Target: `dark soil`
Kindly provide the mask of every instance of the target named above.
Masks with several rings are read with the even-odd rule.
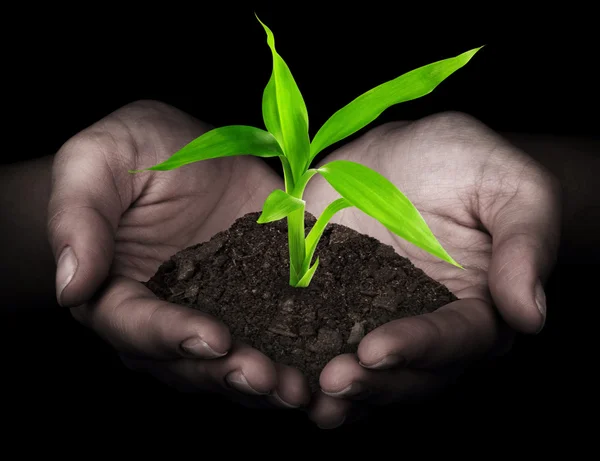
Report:
[[[218,233],[209,241],[186,248],[161,265],[156,273],[146,284],[160,299],[202,310],[222,320],[229,328],[233,337],[251,345],[277,362],[294,366],[305,374],[313,390],[318,389],[319,374],[328,361],[341,353],[356,352],[358,343],[365,334],[377,327],[394,319],[431,312],[457,298],[444,286],[429,277],[405,258],[398,255],[391,247],[345,226],[329,223],[314,254],[320,258],[319,266],[308,289],[290,287],[287,230],[287,219],[263,225],[255,223],[261,213],[257,212],[240,217],[228,230]],[[306,232],[314,225],[315,217],[306,213]]]

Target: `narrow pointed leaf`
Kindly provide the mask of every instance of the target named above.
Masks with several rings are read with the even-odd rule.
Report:
[[[293,212],[304,207],[306,201],[293,197],[281,189],[276,189],[268,196],[264,203],[262,212],[257,222],[260,224],[276,221],[286,217]]]
[[[319,264],[319,259],[317,256],[317,258],[314,265],[306,272],[298,282],[295,287],[302,288],[308,287],[312,279]]]
[[[272,73],[263,93],[262,112],[265,125],[268,131],[274,135],[281,145],[285,155],[289,161],[294,181],[298,180],[308,163],[310,152],[310,142],[308,132],[308,114],[304,100],[289,68],[276,50],[274,36],[271,30],[257,17],[267,35],[267,42],[271,50],[273,59],[273,66]]]
[[[307,185],[310,180],[317,172],[315,169],[307,169],[304,173],[299,179],[294,186],[293,195],[297,197],[302,197],[303,194]]]
[[[331,116],[320,129],[315,136],[311,144],[311,151],[309,164],[320,151],[356,132],[375,120],[383,111],[393,105],[422,97],[433,91],[439,84],[453,73],[468,63],[478,50],[483,47],[478,47],[454,57],[438,61],[413,70],[378,86],[361,95]]]
[[[301,277],[299,276],[300,272],[301,271],[297,270],[295,264],[294,266],[293,260],[290,259],[290,267],[289,280],[289,284],[292,286],[296,286]]]
[[[363,165],[345,160],[335,160],[318,169],[319,173],[325,178],[338,193],[354,206],[378,221],[390,231],[418,247],[445,261],[459,267],[462,267],[452,259],[433,234],[418,210],[398,188],[386,178],[377,172]]]
[[[272,157],[284,155],[274,135],[266,131],[254,127],[241,125],[231,125],[210,130],[192,141],[176,152],[167,160],[151,167],[139,170],[129,170],[130,174],[148,170],[171,170],[193,162],[215,158],[239,155],[252,155],[260,157]]]
[[[329,204],[323,211],[310,231],[306,238],[306,245],[305,249],[306,255],[303,266],[303,268],[308,268],[311,262],[317,246],[328,223],[335,214],[345,208],[352,206],[352,205],[349,201],[342,197],[342,198],[336,200]]]

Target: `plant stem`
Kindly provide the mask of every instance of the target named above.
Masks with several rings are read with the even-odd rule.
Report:
[[[290,266],[289,283],[292,286],[296,286],[303,276],[302,267],[305,256],[305,206],[293,212],[287,217],[288,233],[288,245]],[[286,192],[291,195],[295,190],[295,186],[289,161],[285,156],[280,157],[283,167],[284,179]],[[300,188],[300,199],[309,177],[304,179],[304,174],[300,180],[304,182],[304,186]]]
[[[287,192],[291,195],[296,198],[302,199],[303,194],[306,187],[309,181],[318,171],[315,169],[309,169],[300,177],[295,186],[292,192]]]
[[[288,225],[288,246],[290,253],[290,285],[295,286],[300,280],[305,272],[302,269],[304,258],[305,260],[305,218],[305,209],[304,206],[289,215],[287,219]]]
[[[294,189],[294,184],[293,177],[290,164],[288,160],[284,155],[279,156],[281,161],[283,169],[285,188],[285,192],[291,195],[291,194]]]

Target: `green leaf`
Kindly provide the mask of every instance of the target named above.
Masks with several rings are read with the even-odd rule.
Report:
[[[296,267],[294,264],[292,259],[290,259],[290,264],[289,283],[290,285],[295,287],[300,279],[302,278],[299,276],[300,272]]]
[[[307,169],[304,173],[295,184],[293,192],[293,196],[298,197],[302,197],[306,187],[311,178],[317,173],[317,169]]]
[[[284,154],[289,160],[294,183],[300,178],[308,164],[310,152],[310,141],[308,133],[308,114],[304,100],[289,68],[276,50],[274,37],[272,31],[257,17],[267,35],[267,42],[272,52],[273,62],[272,73],[263,93],[262,110],[264,122],[268,131],[274,135],[282,147]]]
[[[320,151],[363,128],[377,118],[385,110],[393,105],[422,97],[433,91],[440,83],[457,70],[466,65],[469,61],[481,47],[466,52],[454,57],[435,62],[413,70],[378,86],[361,95],[331,116],[320,129],[315,136],[310,146],[311,150],[309,164]]]
[[[317,256],[317,258],[314,265],[305,273],[295,286],[299,288],[303,288],[308,287],[312,279],[319,264],[319,259]]]
[[[315,250],[327,224],[335,214],[345,208],[352,206],[352,205],[349,201],[342,197],[342,198],[336,200],[329,204],[323,211],[311,229],[306,238],[306,245],[305,249],[306,255],[303,266],[303,268],[308,268],[312,260]]]
[[[260,224],[279,220],[284,218],[293,212],[304,207],[306,201],[296,198],[295,198],[282,190],[276,189],[268,196],[264,203],[262,212],[257,222]]]
[[[338,160],[328,163],[317,170],[341,196],[357,208],[377,220],[389,230],[402,238],[437,257],[461,268],[461,266],[452,259],[438,241],[431,231],[420,213],[404,194],[398,190],[394,184],[377,172],[367,167],[357,163],[345,160]]]
[[[272,157],[284,155],[281,148],[273,135],[264,130],[249,126],[239,125],[233,125],[212,129],[190,142],[165,161],[148,168],[137,170],[129,170],[130,174],[148,170],[171,170],[193,162],[215,158],[239,155],[252,155],[260,157]]]

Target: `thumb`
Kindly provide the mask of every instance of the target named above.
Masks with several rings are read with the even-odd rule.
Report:
[[[47,234],[57,264],[56,275],[56,297],[60,306],[73,307],[87,302],[108,275],[114,252],[114,238],[120,217],[123,211],[121,195],[107,161],[108,156],[103,151],[103,143],[97,139],[86,139],[86,135],[80,134],[65,144],[55,156],[52,174],[52,185],[48,211]]]
[[[546,299],[544,289],[544,283],[554,265],[560,236],[560,217],[561,207],[558,183],[545,171],[537,170],[533,177],[520,184],[516,193],[496,210],[492,210],[489,223],[483,223],[489,229],[493,239],[492,258],[489,270],[489,287],[496,306],[507,323],[518,332],[527,333],[538,333],[543,328],[546,318]]]

